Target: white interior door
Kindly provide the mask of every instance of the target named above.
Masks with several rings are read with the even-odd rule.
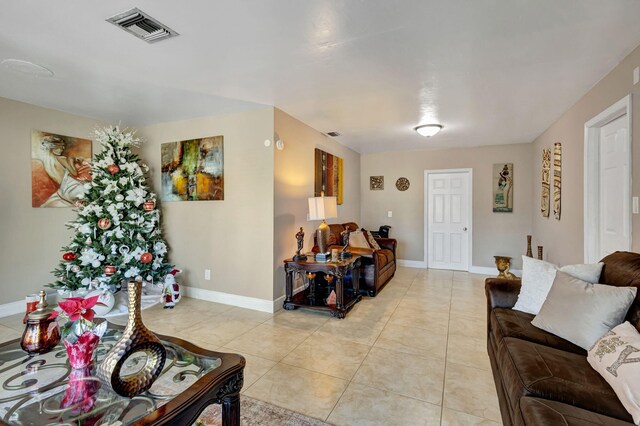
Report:
[[[622,116],[600,128],[599,199],[600,203],[599,212],[599,225],[600,259],[617,250],[629,250],[630,232],[630,201],[628,196],[629,192],[629,149],[627,121],[626,116]]]
[[[469,170],[459,172],[427,172],[426,220],[427,230],[427,238],[426,247],[428,268],[441,269],[461,270],[468,271],[469,265],[471,218],[471,174]]]

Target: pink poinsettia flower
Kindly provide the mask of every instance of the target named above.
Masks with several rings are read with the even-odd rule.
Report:
[[[92,308],[98,303],[99,294],[85,299],[76,297],[68,298],[58,303],[59,306],[69,318],[70,321],[75,321],[82,318],[90,322],[94,319],[95,313]],[[59,315],[59,311],[53,311],[50,317],[51,319],[55,318]]]

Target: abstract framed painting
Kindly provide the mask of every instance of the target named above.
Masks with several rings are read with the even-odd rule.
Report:
[[[185,201],[224,200],[224,139],[222,135],[161,144],[161,201]]]
[[[32,207],[73,207],[78,205],[79,197],[85,191],[84,186],[91,178],[91,168],[89,163],[92,156],[92,144],[91,140],[56,134],[37,130],[32,130],[31,137]]]
[[[337,205],[343,204],[343,159],[316,148],[315,151],[315,173],[314,196],[318,197],[324,194],[324,196],[333,196],[337,197]]]

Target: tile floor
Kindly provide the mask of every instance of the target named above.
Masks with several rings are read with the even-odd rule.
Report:
[[[400,268],[393,279],[376,298],[363,298],[343,320],[330,317],[327,313],[301,309],[271,314],[186,298],[172,311],[156,307],[143,311],[143,319],[150,328],[158,333],[180,337],[208,349],[242,354],[247,361],[243,394],[338,425],[501,425],[497,399],[486,351],[486,318],[483,276],[459,272]],[[21,316],[0,318],[0,341],[18,337],[22,329]]]

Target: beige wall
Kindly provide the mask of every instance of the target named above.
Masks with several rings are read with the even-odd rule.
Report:
[[[572,107],[564,113],[560,119],[534,141],[532,155],[534,175],[533,206],[534,212],[532,224],[532,230],[535,242],[544,247],[546,259],[555,263],[563,264],[580,263],[584,260],[583,204],[584,200],[584,124],[614,103],[631,93],[633,98],[632,113],[632,147],[633,163],[632,196],[640,196],[640,187],[637,183],[640,179],[640,95],[640,84],[633,85],[632,76],[633,68],[640,66],[640,47],[638,47]],[[550,218],[543,218],[540,212],[541,187],[539,182],[542,164],[542,148],[552,148],[555,142],[561,142],[563,151],[562,170],[562,190],[561,221],[554,220],[552,213]],[[633,251],[640,252],[640,215],[633,215]]]
[[[61,256],[61,248],[69,243],[72,234],[65,226],[66,222],[75,218],[75,214],[71,208],[31,208],[31,130],[39,130],[83,138],[91,138],[93,130],[100,123],[93,119],[81,117],[6,99],[0,97],[0,147],[2,151],[0,173],[0,236],[2,243],[0,262],[1,285],[0,304],[24,299],[25,294],[35,293],[54,280],[51,272],[59,263]],[[94,154],[98,151],[94,145]]]
[[[384,224],[392,226],[391,236],[398,240],[398,259],[418,261],[424,261],[424,170],[469,168],[473,169],[473,247],[472,266],[494,267],[493,255],[505,255],[513,257],[512,267],[521,268],[521,255],[526,251],[526,235],[530,233],[532,204],[532,182],[531,143],[433,151],[384,152],[362,156],[361,186],[362,190],[362,226],[375,229]],[[493,164],[510,162],[514,164],[514,213],[492,213],[492,172]],[[369,176],[384,175],[384,190],[369,191]],[[399,177],[407,177],[411,183],[409,189],[403,192],[396,190],[395,183]],[[393,218],[386,217],[389,210],[393,212]]]
[[[273,151],[264,147],[263,140],[273,138],[273,107],[254,111],[153,125],[140,129],[138,135],[146,139],[140,157],[150,166],[153,186],[158,193],[160,186],[160,147],[162,143],[209,136],[224,135],[224,147],[225,199],[221,201],[171,202],[162,203],[162,221],[164,233],[170,247],[169,260],[185,272],[179,277],[182,284],[203,289],[273,301],[273,274],[272,270],[274,226],[272,213],[274,206],[273,177]],[[211,269],[211,281],[204,280],[204,269]]]
[[[313,243],[313,234],[320,223],[317,221],[307,222],[308,204],[307,199],[314,194],[314,149],[319,148],[344,159],[344,204],[338,207],[339,218],[328,220],[329,223],[341,223],[349,221],[360,222],[360,155],[278,109],[275,109],[275,131],[285,144],[284,151],[275,150],[275,169],[273,178],[275,183],[274,222],[274,294],[276,299],[284,294],[284,285],[285,281],[282,261],[293,256],[297,248],[295,235],[301,225],[305,229],[305,244],[304,251],[310,251]]]

